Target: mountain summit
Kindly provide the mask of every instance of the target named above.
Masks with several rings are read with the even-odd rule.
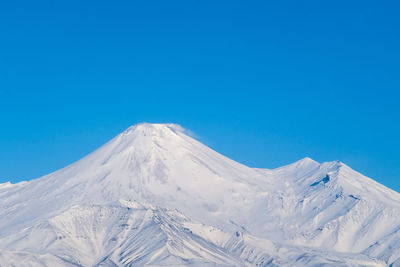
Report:
[[[274,170],[249,168],[214,151],[186,134],[181,126],[174,124],[154,124],[142,123],[129,128],[98,149],[82,159],[60,170],[35,180],[16,184],[0,184],[0,266],[139,266],[143,265],[204,266],[284,265],[299,266],[321,264],[336,266],[384,266],[388,264],[400,264],[400,215],[400,195],[353,170],[341,162],[319,163],[308,158]]]

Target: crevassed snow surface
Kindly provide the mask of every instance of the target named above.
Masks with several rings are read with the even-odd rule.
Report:
[[[149,124],[143,123],[131,127],[86,157],[65,168],[35,180],[14,184],[0,184],[0,266],[315,266],[400,266],[400,195],[353,170],[341,162],[318,163],[308,158],[277,169],[254,169],[230,160],[188,136],[180,126],[171,124]]]

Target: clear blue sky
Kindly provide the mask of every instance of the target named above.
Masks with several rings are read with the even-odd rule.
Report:
[[[174,122],[192,130],[200,140],[217,151],[249,166],[271,168],[280,166],[308,156],[318,161],[341,160],[357,170],[400,192],[400,5],[398,1],[122,1],[98,1],[3,1],[0,6],[0,182],[17,181],[36,178],[72,163],[98,147],[129,126],[138,122]]]

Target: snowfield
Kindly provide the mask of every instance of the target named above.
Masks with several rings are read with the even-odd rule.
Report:
[[[143,123],[131,127],[89,155],[65,168],[35,180],[14,184],[8,183],[0,184],[0,266],[241,266],[400,266],[400,194],[360,174],[341,162],[319,163],[307,158],[277,169],[254,169],[236,162],[214,151],[187,135],[182,127],[172,124],[149,124]]]

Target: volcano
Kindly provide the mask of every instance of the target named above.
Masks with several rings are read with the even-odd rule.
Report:
[[[193,138],[180,125],[143,123],[132,126],[84,158],[60,170],[40,178],[26,182],[0,184],[0,266],[316,266],[400,266],[400,194],[366,177],[339,161],[319,163],[308,157],[286,166],[275,169],[260,169],[247,167],[216,152]]]

